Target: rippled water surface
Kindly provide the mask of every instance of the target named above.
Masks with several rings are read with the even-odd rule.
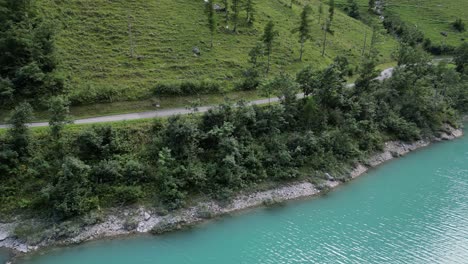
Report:
[[[260,209],[208,223],[189,231],[175,233],[159,237],[144,236],[110,241],[101,241],[49,252],[42,256],[32,256],[22,264],[101,264],[105,263],[122,264],[146,263],[157,264],[189,263],[193,264],[286,263],[468,263],[468,137],[460,140],[435,145],[385,165],[321,198],[289,203],[285,206],[269,209]]]

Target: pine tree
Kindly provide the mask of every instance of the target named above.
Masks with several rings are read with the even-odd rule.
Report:
[[[274,23],[271,21],[269,21],[264,30],[264,33],[262,37],[262,40],[265,46],[268,58],[267,62],[267,66],[266,73],[267,75],[269,73],[271,57],[271,54],[273,46],[274,41],[276,37],[279,33],[274,29]]]
[[[254,0],[247,0],[245,7],[246,15],[246,21],[248,24],[252,24],[254,20],[255,6]]]
[[[319,17],[318,22],[318,24],[320,24],[322,15],[323,15],[323,5],[321,1],[318,8]]]
[[[301,14],[301,19],[299,27],[295,28],[292,32],[298,32],[299,34],[300,51],[300,55],[299,60],[302,61],[303,51],[304,46],[305,42],[311,38],[310,22],[310,18],[309,17],[312,10],[311,9],[309,5],[305,5]]]
[[[238,21],[239,19],[240,4],[241,0],[232,0],[232,12],[233,10],[232,19],[234,24],[233,28],[233,32],[237,32]]]
[[[223,0],[223,2],[225,10],[225,23],[227,24],[229,21],[229,0]]]
[[[330,0],[329,3],[329,10],[328,10],[329,12],[328,23],[325,24],[329,24],[325,27],[328,29],[326,30],[331,32],[331,26],[334,16],[334,11],[335,7],[334,0]]]
[[[368,5],[368,11],[372,12],[374,10],[375,6],[375,0],[369,0]]]
[[[207,0],[206,5],[206,11],[208,23],[208,28],[210,32],[211,37],[210,42],[210,46],[212,49],[213,45],[213,38],[216,27],[215,14],[213,4],[213,0]]]

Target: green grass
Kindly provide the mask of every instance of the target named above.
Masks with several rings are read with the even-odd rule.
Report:
[[[320,55],[323,34],[317,19],[318,0],[310,0],[314,10],[313,19],[313,40],[306,44],[303,63],[298,62],[299,48],[296,35],[290,32],[297,25],[301,9],[306,0],[299,1],[290,9],[286,0],[257,0],[256,22],[252,28],[242,24],[237,35],[227,31],[222,16],[218,14],[218,25],[213,48],[209,49],[209,34],[206,24],[203,0],[135,0],[131,1],[79,0],[62,1],[52,0],[37,0],[41,13],[49,20],[54,22],[58,27],[56,39],[58,55],[61,62],[59,70],[69,81],[69,92],[72,98],[82,97],[104,101],[115,102],[119,101],[140,100],[150,98],[152,89],[157,82],[169,82],[183,80],[211,80],[221,82],[227,91],[231,90],[241,73],[247,66],[247,54],[259,39],[267,22],[273,20],[280,34],[273,51],[272,75],[284,71],[294,74],[306,64],[311,64],[318,68],[326,66],[337,55],[347,55],[355,66],[359,63],[364,39],[364,31],[372,32],[368,26],[340,12],[336,13],[333,24],[334,36],[328,36],[326,57]],[[390,61],[390,54],[396,42],[390,37],[380,34],[377,46],[381,54],[381,64]],[[135,58],[130,56],[129,22],[131,23],[134,46]],[[202,54],[199,58],[191,52],[194,46],[200,48]],[[244,21],[246,15],[242,13],[239,20]],[[324,5],[325,14],[328,8]]]
[[[460,18],[468,25],[468,0],[387,0],[387,8],[388,10],[397,14],[405,21],[415,25],[429,38],[436,43],[445,43],[448,45],[458,46],[463,42],[462,39],[468,40],[468,32],[459,33],[452,28],[451,23],[455,21],[455,19]],[[439,32],[447,32],[449,36],[445,39]]]

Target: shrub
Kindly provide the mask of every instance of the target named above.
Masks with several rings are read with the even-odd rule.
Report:
[[[218,93],[222,91],[221,85],[217,82],[214,82],[209,80],[205,80],[200,82],[187,81],[170,83],[158,83],[153,90],[153,94],[157,96],[179,96],[186,95],[207,94]]]
[[[457,18],[452,24],[452,27],[456,30],[460,32],[464,32],[465,30],[465,24],[462,20],[461,18]]]

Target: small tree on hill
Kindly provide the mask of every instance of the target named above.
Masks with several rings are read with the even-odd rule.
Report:
[[[254,20],[255,6],[254,0],[247,0],[245,6],[246,16],[246,20],[247,24],[251,25],[252,24]]]
[[[13,149],[20,157],[28,156],[29,152],[30,138],[29,130],[27,124],[31,121],[33,110],[29,103],[24,102],[20,104],[15,108],[11,117],[8,123],[12,126],[8,131],[8,135]]]
[[[375,6],[375,0],[369,0],[368,5],[368,11],[371,12],[374,10]]]
[[[461,20],[463,19],[458,18],[452,23],[452,27],[456,30],[460,32],[464,32],[465,30],[465,23]]]
[[[233,28],[233,32],[237,32],[238,21],[239,19],[240,4],[241,0],[232,0],[232,12],[233,10],[232,19],[234,24]]]
[[[301,19],[299,27],[295,28],[292,32],[298,32],[299,34],[300,51],[300,55],[299,60],[302,61],[303,51],[304,46],[305,42],[311,38],[310,21],[309,17],[312,10],[311,9],[309,5],[305,5],[301,14]]]
[[[318,7],[318,11],[319,15],[318,24],[320,24],[322,15],[323,15],[323,5],[321,1]]]
[[[324,56],[326,48],[327,33],[329,30],[329,26],[330,28],[331,23],[329,19],[327,19],[324,24],[323,27],[324,34],[322,48],[322,57]]]
[[[223,0],[223,2],[225,10],[225,23],[227,24],[229,21],[229,0]]]
[[[360,18],[359,8],[355,0],[348,0],[348,6],[344,8],[346,9],[345,10],[349,16],[353,18],[358,19]]]
[[[69,107],[70,103],[67,99],[63,97],[58,96],[52,98],[49,102],[49,109],[50,117],[49,124],[51,132],[51,136],[56,140],[60,138],[63,127],[67,124],[71,123],[69,112],[70,114]]]
[[[207,16],[208,28],[210,32],[211,35],[210,44],[211,49],[213,46],[213,38],[216,27],[215,14],[213,6],[213,0],[207,0],[206,5],[206,12]]]
[[[266,72],[268,75],[270,67],[271,55],[272,50],[274,41],[275,39],[279,34],[274,28],[274,23],[271,21],[269,21],[264,30],[264,33],[262,37],[262,40],[265,46],[268,59],[267,62],[267,67]]]
[[[325,24],[329,24],[326,26],[327,30],[331,32],[331,26],[334,16],[335,5],[334,0],[330,0],[329,3],[329,10],[328,10],[329,12],[328,23]]]

